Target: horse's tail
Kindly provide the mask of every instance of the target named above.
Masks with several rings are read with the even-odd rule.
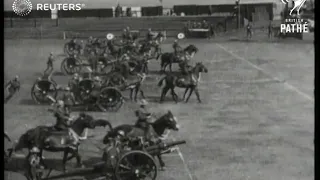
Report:
[[[166,63],[166,54],[161,54],[161,61],[160,64],[162,68]]]
[[[19,139],[20,140],[15,141],[12,146],[12,147],[8,149],[9,154],[7,155],[10,157],[11,157],[13,153],[21,150],[25,148],[28,148],[27,143],[28,145],[28,133],[26,133],[22,135]]]
[[[111,131],[113,130],[113,128],[110,122],[106,120],[102,119],[99,119],[95,121],[95,126],[105,126],[103,127],[108,126]]]
[[[161,87],[163,83],[163,82],[166,78],[166,76],[164,76],[164,77],[160,79],[158,83],[158,87]]]

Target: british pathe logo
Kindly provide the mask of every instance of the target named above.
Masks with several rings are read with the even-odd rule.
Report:
[[[302,6],[303,6],[306,1],[307,0],[281,0],[283,4],[287,4],[291,2],[295,3],[294,4],[294,5],[289,14],[291,16],[294,10],[298,11],[297,12],[297,15],[300,15],[300,10]]]
[[[15,14],[19,15],[20,16],[25,16],[31,13],[32,9],[32,3],[28,0],[15,0],[13,3],[12,7]]]

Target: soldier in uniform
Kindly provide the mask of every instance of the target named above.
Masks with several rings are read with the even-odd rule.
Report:
[[[92,53],[91,51],[91,55],[89,61],[93,72],[97,72],[97,68],[98,58],[93,51]]]
[[[127,29],[123,29],[122,37],[123,41],[126,41],[127,39]]]
[[[270,21],[268,27],[268,37],[271,38],[272,38],[273,32],[273,26],[272,21]]]
[[[56,117],[56,124],[54,126],[55,129],[59,131],[67,130],[69,127],[70,122],[69,120],[70,116],[68,112],[66,111],[64,103],[62,100],[58,100],[53,109],[48,109],[53,112],[55,117]]]
[[[64,106],[66,113],[70,114],[70,111],[71,107],[75,105],[76,104],[77,104],[75,100],[75,96],[74,95],[71,91],[70,87],[66,87],[66,91],[63,95],[62,100],[63,100],[65,105]]]
[[[68,87],[70,87],[70,90],[74,97],[75,97],[76,101],[76,103],[78,103],[77,98],[79,96],[79,92],[78,85],[81,79],[77,73],[75,73],[68,83]]]
[[[175,39],[173,44],[172,47],[173,47],[175,56],[176,56],[180,53],[178,52],[181,52],[182,48],[181,47],[178,43],[178,41],[179,40]]]
[[[17,75],[13,78],[15,79],[10,80],[6,85],[5,83],[5,89],[7,89],[9,94],[5,99],[5,103],[10,100],[15,93],[20,90],[20,85],[19,76]]]
[[[148,112],[147,107],[147,101],[143,100],[141,100],[139,109],[135,111],[135,114],[138,119],[135,125],[135,126],[144,130],[145,132],[145,137],[149,131],[150,125],[151,127],[149,120],[150,119],[152,114]]]
[[[132,41],[133,40],[131,31],[129,26],[126,27],[127,39],[128,41]]]
[[[247,38],[250,39],[252,38],[252,26],[250,22],[249,21],[247,27],[246,25],[247,34]]]
[[[148,30],[147,37],[146,37],[148,42],[152,41],[153,39],[154,34],[153,33],[150,27]]]
[[[53,55],[53,53],[51,52],[48,58],[47,65],[47,67],[45,71],[44,70],[44,74],[50,74],[53,70],[53,62],[55,61]]]
[[[69,47],[73,49],[71,50],[74,50],[76,46],[76,40],[77,42],[76,38],[73,38],[68,44]]]
[[[102,85],[101,81],[102,81],[100,77],[98,76],[97,76],[93,78],[94,82],[93,83],[93,88],[90,95],[91,97],[92,102],[97,102],[97,100],[98,100]]]
[[[69,113],[66,111],[64,102],[62,100],[58,100],[56,103],[54,108],[53,109],[49,109],[49,111],[53,112],[55,117],[56,117],[56,124],[54,125],[54,129],[58,131],[61,131],[68,130],[69,133],[73,139],[74,140],[73,143],[75,146],[79,141],[79,139],[81,139],[70,127],[72,124],[73,119],[71,118]],[[80,116],[81,118],[81,115]]]

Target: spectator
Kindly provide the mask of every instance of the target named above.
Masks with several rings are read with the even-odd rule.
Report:
[[[187,23],[187,28],[190,29],[191,27],[191,22],[189,20]]]
[[[197,28],[200,28],[198,29],[202,28],[202,26],[201,22],[198,22],[197,24]]]
[[[210,17],[212,14],[212,6],[210,4],[209,8],[209,12],[208,13]]]
[[[211,39],[213,37],[215,37],[215,29],[213,28],[215,28],[213,24],[211,24],[210,27],[210,35]]]
[[[131,8],[127,8],[126,11],[127,11],[126,14],[127,12],[127,17],[132,17],[132,13]]]
[[[205,21],[207,20],[203,20],[202,25],[203,30],[204,29],[208,29],[209,27],[207,22]]]
[[[120,17],[122,13],[122,7],[118,4],[115,10],[115,15],[116,17]]]
[[[197,23],[195,22],[193,22],[192,27],[193,29],[197,28]]]

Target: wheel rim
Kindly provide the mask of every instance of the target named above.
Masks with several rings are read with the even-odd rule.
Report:
[[[37,103],[43,104],[52,102],[48,98],[48,96],[50,96],[55,99],[57,95],[57,89],[54,83],[49,81],[39,81],[38,83],[34,84],[33,88],[32,86],[31,95],[33,100]],[[45,82],[50,83],[50,85],[48,85],[48,89],[41,89],[41,87],[39,87],[39,83],[43,83]]]
[[[64,72],[66,74],[70,75],[75,73],[79,73],[81,70],[81,66],[79,60],[75,59],[66,58],[65,61],[64,59],[61,65],[62,72]]]
[[[120,180],[138,180],[142,179],[155,180],[157,175],[157,168],[153,158],[148,154],[144,152],[140,151],[131,151],[131,152],[124,154],[120,160],[119,161],[115,171],[117,179]]]
[[[92,89],[93,81],[89,79],[84,79],[86,80],[81,80],[83,81],[79,82],[80,96],[80,98],[82,101],[83,102],[88,102],[90,98],[90,96]]]
[[[99,105],[100,110],[105,111],[117,111],[121,107],[123,103],[123,99],[121,94],[118,90],[111,88],[106,88],[108,89],[103,89],[100,94],[98,102],[98,107]]]

